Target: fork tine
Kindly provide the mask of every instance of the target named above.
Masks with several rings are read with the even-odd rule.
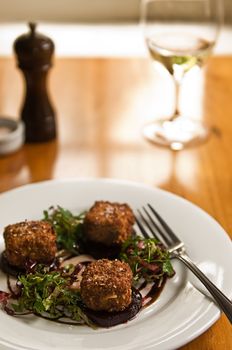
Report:
[[[147,204],[150,209],[157,219],[161,225],[166,231],[171,239],[171,243],[180,243],[180,241],[173,231],[172,230],[164,220],[153,207],[149,204]]]
[[[137,210],[146,227],[150,232],[153,238],[154,237],[157,241],[161,241],[163,244],[163,245],[168,247],[172,243],[168,238],[162,231],[154,220],[148,212],[145,207],[142,207],[142,208],[147,216],[144,215],[141,210]],[[151,238],[151,237],[145,228],[143,224],[137,219],[138,223],[139,221],[139,226],[144,236],[144,231],[146,234],[146,238]],[[157,230],[157,235],[156,233]]]
[[[157,231],[158,231],[159,235],[159,239],[155,234],[154,229],[150,228],[150,225],[149,228],[153,236],[159,240],[163,241],[164,244],[168,246],[172,244],[173,242],[169,238],[160,228],[154,220],[151,215],[145,207],[143,207],[143,209],[151,222]],[[148,226],[148,223],[147,224]]]
[[[135,220],[138,226],[144,237],[148,239],[149,237],[148,233],[146,231],[143,226],[137,218],[136,216],[135,219]]]
[[[157,236],[155,235],[154,231],[148,221],[145,217],[141,211],[142,210],[137,209],[139,210],[137,210],[140,216],[148,229],[151,233],[153,237],[154,237],[158,240],[159,240]],[[150,235],[147,233],[148,238],[150,238]],[[145,231],[144,225],[143,228]],[[140,224],[142,225],[141,222]]]

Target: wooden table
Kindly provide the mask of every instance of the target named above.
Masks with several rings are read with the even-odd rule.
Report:
[[[212,129],[211,135],[207,143],[176,153],[150,144],[144,140],[141,134],[142,125],[155,116],[170,114],[173,108],[174,94],[172,82],[165,72],[156,69],[150,61],[143,59],[83,59],[56,59],[49,81],[49,88],[57,113],[57,122],[59,133],[57,141],[41,144],[28,144],[14,154],[0,158],[0,192],[8,190],[20,185],[43,180],[59,178],[91,176],[129,179],[165,189],[186,198],[201,207],[216,219],[224,227],[228,234],[232,234],[232,57],[216,57],[210,59],[203,82],[198,72],[187,76],[182,91],[181,111],[191,116],[201,116]],[[2,59],[0,61],[0,114],[18,117],[23,94],[23,81],[13,59]],[[182,348],[186,350],[232,350],[232,339],[231,326],[224,315],[210,329],[198,338]]]

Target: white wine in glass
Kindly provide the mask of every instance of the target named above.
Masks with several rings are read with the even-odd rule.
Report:
[[[168,119],[162,119],[151,122],[144,127],[144,136],[149,140],[157,144],[167,146],[174,150],[181,150],[186,146],[194,144],[207,138],[209,130],[201,121],[194,120],[180,114],[178,107],[179,93],[179,88],[185,73],[195,66],[203,66],[212,52],[218,37],[220,28],[222,23],[222,0],[142,0],[141,5],[141,20],[143,27],[146,43],[151,56],[155,60],[161,63],[173,77],[176,88],[176,106],[173,115]]]

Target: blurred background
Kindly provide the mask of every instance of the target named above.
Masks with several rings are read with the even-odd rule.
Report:
[[[139,15],[139,8],[140,0],[48,0],[33,1],[29,0],[7,0],[9,1],[1,0],[0,3],[1,7],[0,18],[1,21],[9,21],[13,20],[18,21],[23,21],[26,19],[35,20],[73,22],[116,22],[121,21],[137,22]],[[225,6],[225,19],[227,23],[232,23],[232,0],[224,0]]]
[[[7,56],[12,54],[12,44],[15,38],[20,34],[26,31],[26,22],[31,21],[35,21],[39,23],[39,30],[53,39],[56,46],[56,55],[61,56],[132,56],[142,56],[146,55],[144,44],[140,29],[138,25],[139,19],[140,0],[42,0],[38,1],[24,0],[0,0],[1,11],[0,12],[0,56]],[[225,6],[225,25],[219,41],[216,48],[216,53],[232,53],[232,44],[230,26],[232,23],[232,0],[224,0]]]

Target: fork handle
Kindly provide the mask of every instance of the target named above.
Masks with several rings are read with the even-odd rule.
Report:
[[[199,279],[207,289],[213,297],[216,302],[221,310],[223,311],[231,323],[232,323],[232,303],[216,286],[216,285],[211,282],[206,276],[192,261],[186,254],[182,253],[172,252],[173,257],[177,258],[185,264]]]

